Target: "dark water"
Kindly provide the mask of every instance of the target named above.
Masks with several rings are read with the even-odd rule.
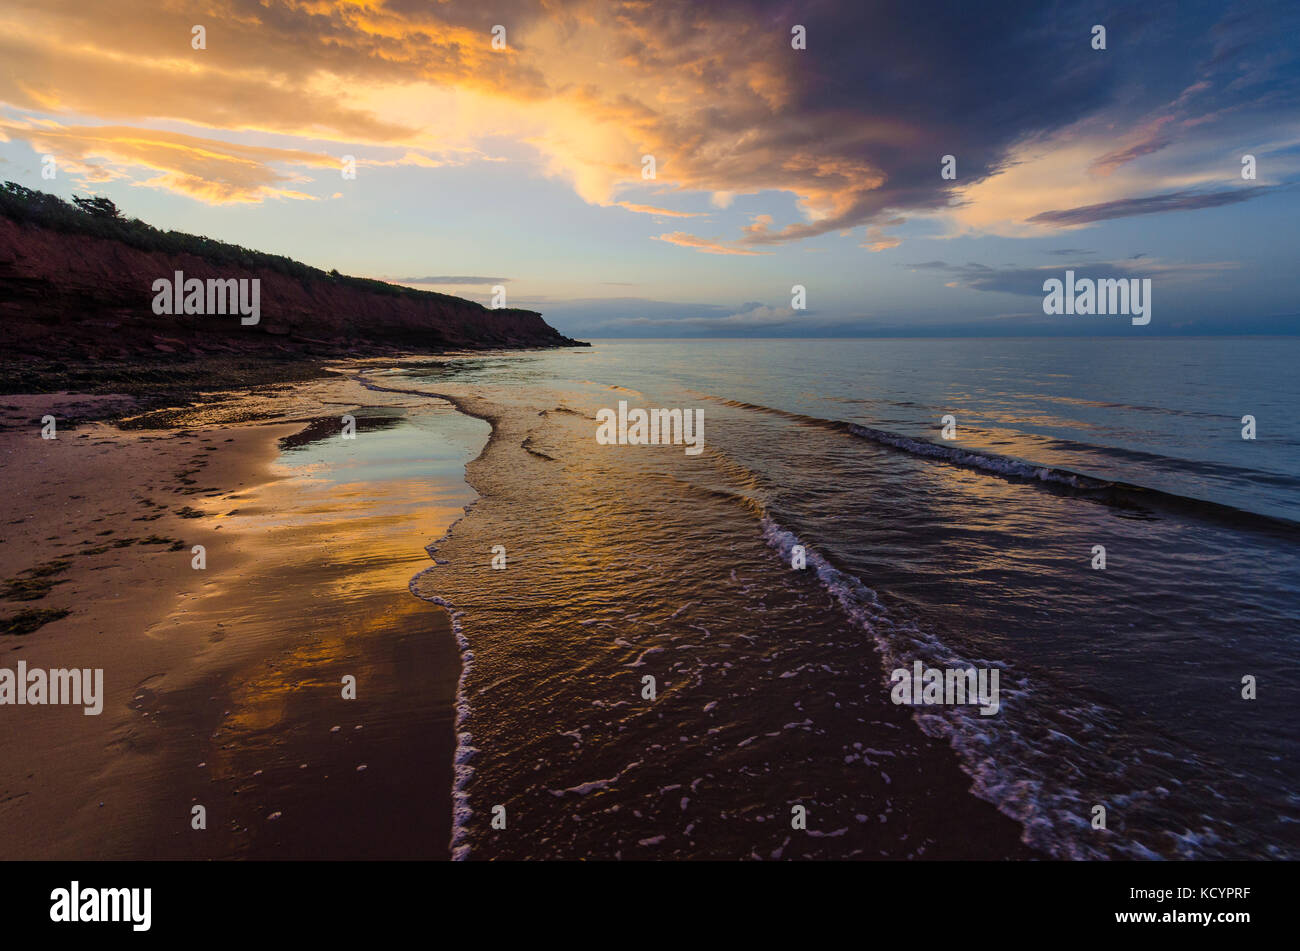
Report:
[[[494,439],[467,471],[480,500],[435,552],[439,564],[412,582],[416,593],[454,606],[467,664],[461,687],[457,853],[474,857],[909,857],[1020,855],[1018,837],[1040,854],[1062,857],[1296,857],[1300,851],[1294,718],[1300,711],[1299,601],[1297,445],[1286,416],[1297,400],[1295,340],[819,341],[600,343],[591,350],[459,359],[368,372],[370,385],[445,395],[494,425]],[[966,707],[891,704],[887,672],[919,660],[930,666],[997,668],[1002,706],[994,717]],[[705,449],[597,445],[595,414],[622,399],[634,407],[703,408]],[[808,570],[790,569],[793,544],[808,547]],[[808,809],[808,832],[791,830],[792,806]],[[1258,439],[1240,438],[1244,414],[1257,417]],[[1242,699],[1244,676],[1257,677],[1258,700]],[[506,807],[507,829],[490,828],[493,806]],[[507,570],[491,569],[494,545],[506,547]],[[955,441],[938,432],[944,414],[956,417]],[[1106,546],[1106,570],[1092,569],[1093,546]],[[1106,830],[1089,824],[1095,805],[1107,810]],[[656,678],[657,699],[642,698],[644,676]]]

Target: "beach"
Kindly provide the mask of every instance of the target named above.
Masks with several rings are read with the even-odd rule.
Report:
[[[34,630],[0,639],[6,666],[104,669],[103,713],[88,717],[79,706],[10,707],[0,739],[0,832],[7,858],[437,857],[448,852],[453,714],[459,656],[445,611],[410,596],[405,583],[429,561],[425,550],[473,498],[458,474],[482,424],[471,420],[429,449],[391,453],[347,452],[412,424],[397,400],[376,398],[338,377],[304,385],[257,388],[203,401],[182,422],[168,412],[164,428],[125,428],[93,422],[40,439],[40,416],[80,414],[109,397],[6,396],[2,456],[7,493],[0,570],[8,579],[42,578],[53,583],[41,598],[5,602],[6,616],[37,609],[56,617]],[[338,416],[350,410],[360,417],[356,441],[331,454],[319,445],[342,441]],[[120,397],[114,407],[133,427],[154,422],[132,418],[130,398]],[[355,700],[342,700],[344,676],[355,678]],[[204,546],[205,568],[194,569],[194,545]],[[194,806],[204,806],[206,829],[195,829]],[[422,405],[422,420],[439,413]],[[304,461],[277,465],[288,454]]]

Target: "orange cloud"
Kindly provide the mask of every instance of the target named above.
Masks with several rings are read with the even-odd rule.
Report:
[[[692,248],[707,253],[725,255],[758,255],[770,252],[760,252],[726,245],[683,232],[673,232],[657,236],[655,239],[683,247]]]
[[[793,190],[813,215],[844,207],[835,197],[844,175],[810,156],[790,158],[782,149],[752,141],[753,130],[790,102],[796,84],[777,63],[785,38],[739,12],[631,3],[511,4],[487,19],[477,4],[328,3],[323,0],[219,0],[159,9],[154,0],[11,0],[0,14],[0,53],[8,67],[0,79],[0,101],[29,110],[150,124],[159,119],[218,130],[262,132],[350,144],[398,147],[421,153],[468,149],[485,134],[510,134],[541,151],[547,173],[570,179],[581,198],[612,205],[618,190],[641,183],[641,155],[656,154],[662,181],[719,195],[772,188]],[[153,180],[191,195],[245,200],[267,195],[276,176],[269,168],[256,175],[225,162],[199,169],[190,162]],[[439,114],[420,115],[420,102],[450,99],[464,111],[448,125]],[[492,49],[489,20],[507,25],[507,49]],[[194,50],[190,42],[193,24],[206,26],[206,49]],[[726,132],[709,121],[711,109],[729,115]],[[627,210],[678,217],[687,213],[653,212],[626,201]]]
[[[333,156],[305,151],[233,144],[178,133],[121,126],[89,126],[55,127],[0,120],[0,129],[28,140],[37,152],[54,155],[61,170],[80,176],[87,182],[102,182],[125,175],[96,164],[97,159],[122,167],[149,169],[161,173],[139,184],[159,187],[215,204],[259,201],[271,197],[312,198],[306,193],[281,187],[286,183],[302,180],[300,176],[292,176],[276,171],[270,163],[321,168],[340,169],[340,161]]]
[[[740,5],[669,0],[502,0],[486,10],[479,0],[192,0],[7,0],[0,11],[0,103],[62,122],[39,139],[36,117],[4,126],[9,137],[61,145],[61,160],[83,163],[87,182],[123,177],[132,166],[154,170],[147,183],[206,201],[260,201],[275,197],[306,197],[304,172],[334,166],[321,149],[340,155],[383,147],[399,158],[364,158],[358,165],[442,165],[489,160],[484,140],[501,136],[536,148],[543,173],[565,180],[588,203],[671,217],[697,216],[628,201],[629,189],[644,187],[642,156],[655,156],[657,185],[709,194],[718,208],[735,196],[780,192],[794,197],[803,219],[776,228],[770,215],[755,219],[731,245],[676,233],[659,239],[713,254],[737,254],[864,226],[880,228],[896,208],[950,214],[964,229],[986,223],[1005,233],[1036,233],[1026,220],[1060,204],[1061,170],[1081,205],[1132,193],[1141,157],[1166,153],[1170,125],[1157,118],[1115,150],[1113,144],[1076,155],[1071,140],[1036,137],[1038,119],[951,108],[898,76],[926,76],[931,65],[958,73],[968,53],[979,65],[994,62],[1006,30],[973,22],[986,33],[958,44],[899,20],[832,55],[829,46],[792,51],[788,24]],[[989,70],[981,95],[996,110],[999,97],[1035,80],[1063,84],[1053,102],[1075,102],[1056,62],[1025,62],[1014,73]],[[933,164],[946,150],[962,153],[961,185],[943,183]],[[1184,128],[1199,120],[1187,111],[1208,85],[1196,82],[1169,106]],[[847,34],[887,11],[845,11]],[[219,141],[223,134],[275,144],[259,151]],[[1029,170],[1014,165],[1046,140],[1053,143]],[[872,251],[896,245],[898,238],[867,232]],[[196,132],[183,140],[152,128],[182,124]],[[92,132],[87,116],[134,135]],[[192,49],[191,27],[206,27],[206,49]],[[506,48],[493,49],[491,27],[506,26]],[[1184,186],[1165,174],[1148,192]],[[964,202],[959,212],[944,207],[955,196]]]
[[[661,216],[686,218],[707,216],[706,213],[698,212],[697,213],[677,211],[623,201],[615,202],[615,206],[637,213]]]

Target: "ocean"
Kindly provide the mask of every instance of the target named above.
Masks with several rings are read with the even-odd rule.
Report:
[[[453,852],[459,858],[1300,858],[1300,806],[1294,718],[1300,711],[1300,441],[1290,423],[1300,395],[1295,338],[1065,339],[596,341],[592,348],[472,355],[372,364],[359,377],[370,390],[446,400],[493,425],[488,445],[465,469],[477,499],[430,552],[435,564],[411,580],[413,594],[451,609],[461,652]],[[703,450],[597,443],[597,415],[622,401],[632,408],[703,409]],[[994,716],[973,706],[895,704],[889,674],[924,667],[997,670],[1001,700]],[[806,568],[791,567],[796,544],[806,550]],[[1243,439],[1244,416],[1254,417],[1255,439]]]

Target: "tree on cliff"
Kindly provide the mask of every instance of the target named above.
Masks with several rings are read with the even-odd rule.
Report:
[[[122,216],[115,203],[104,197],[84,198],[73,196],[72,200],[78,208],[94,217],[120,220]]]

